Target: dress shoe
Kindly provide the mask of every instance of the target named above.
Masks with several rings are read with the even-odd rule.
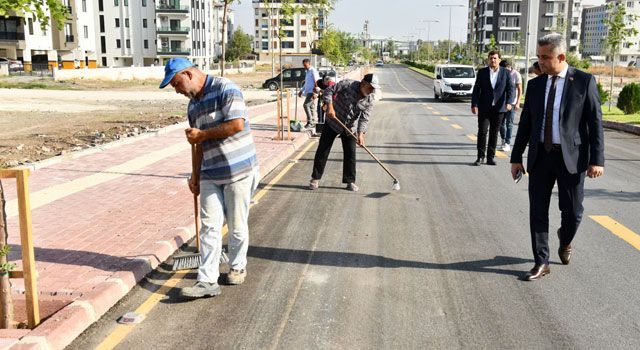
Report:
[[[493,166],[497,165],[497,162],[492,158],[488,158],[486,162],[487,165],[491,165]]]
[[[535,281],[548,274],[550,274],[550,269],[548,264],[536,264],[524,277],[525,282],[526,281]]]
[[[484,162],[484,158],[477,158],[477,160],[473,163],[475,166],[479,166]]]
[[[560,244],[558,251],[559,256],[561,261],[563,265],[567,265],[570,263],[572,250],[571,244],[564,245]],[[558,236],[560,239],[560,230],[558,230]]]

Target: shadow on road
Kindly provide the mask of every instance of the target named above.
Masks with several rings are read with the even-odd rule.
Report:
[[[261,259],[284,262],[338,267],[361,268],[412,268],[438,270],[464,271],[488,273],[521,277],[524,271],[520,269],[499,268],[500,266],[513,265],[535,262],[533,260],[514,257],[499,256],[489,259],[448,263],[435,263],[395,259],[382,256],[358,253],[302,250],[268,247],[250,246],[248,256]]]

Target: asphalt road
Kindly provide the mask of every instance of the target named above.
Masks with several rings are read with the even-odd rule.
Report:
[[[528,228],[527,178],[517,185],[510,179],[508,158],[498,158],[498,166],[473,167],[477,125],[467,102],[434,102],[432,81],[400,66],[377,68],[384,91],[383,99],[377,103],[367,139],[368,146],[401,179],[402,191],[392,192],[392,179],[364,152],[358,152],[358,193],[346,192],[340,182],[342,151],[337,140],[319,190],[307,191],[315,145],[291,169],[253,208],[250,215],[251,239],[247,282],[240,286],[223,286],[222,296],[183,303],[173,288],[117,346],[121,349],[188,349],[231,348],[254,349],[312,349],[550,348],[585,348],[640,349],[640,252],[590,216],[607,216],[636,233],[640,231],[640,139],[627,134],[606,130],[606,176],[586,182],[585,217],[574,242],[574,255],[571,265],[563,266],[553,252],[551,274],[536,282],[523,282],[518,278],[533,265]],[[137,308],[170,274],[159,270],[70,346],[71,350],[92,348],[110,336],[120,315]],[[559,226],[560,218],[555,195],[551,208],[551,233]],[[177,286],[191,285],[196,274],[188,274]],[[551,252],[557,251],[558,241],[551,239]]]

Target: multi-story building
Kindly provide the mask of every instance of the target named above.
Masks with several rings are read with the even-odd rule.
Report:
[[[51,37],[53,49],[57,51],[59,67],[64,69],[83,68],[85,67],[96,68],[96,56],[94,19],[93,2],[89,0],[62,0],[63,5],[65,5],[69,13],[68,18],[60,29],[55,25],[51,25]]]
[[[193,61],[198,67],[208,69],[220,54],[219,41],[222,37],[221,30],[222,7],[219,0],[143,0],[139,1],[119,0],[98,0],[98,8],[95,14],[95,22],[99,24],[99,30],[95,31],[100,66],[139,66],[162,65],[171,57],[185,57]],[[233,14],[229,13],[228,17],[229,29],[233,29]]]
[[[632,26],[636,29],[637,34],[626,39],[626,40],[622,45],[617,61],[618,65],[625,66],[632,65],[636,65],[637,61],[640,61],[640,20],[636,19],[640,17],[640,1],[622,0],[607,0],[607,4],[611,3],[618,4],[623,4],[626,8],[626,16],[625,20],[628,27]],[[628,18],[635,17],[635,21],[631,22]],[[607,55],[607,59],[610,63],[611,57]]]
[[[305,11],[296,12],[291,20],[283,19],[280,13],[282,5],[279,0],[272,0],[266,3],[264,0],[253,0],[255,37],[254,47],[256,52],[259,56],[260,60],[265,61],[271,60],[271,52],[277,55],[280,49],[278,35],[279,30],[282,29],[284,33],[284,38],[282,38],[282,53],[286,55],[307,55],[313,53],[316,46],[316,41],[321,38],[325,28],[326,15],[327,11],[322,9],[313,10],[309,8]],[[297,1],[293,6],[305,6]]]
[[[604,21],[607,17],[606,5],[601,5],[599,6],[585,6],[583,10],[582,16],[581,45],[580,50],[584,58],[589,58],[593,56],[604,56],[605,47],[604,42],[607,33],[607,29]]]
[[[567,39],[568,51],[578,53],[581,23],[582,0],[470,0],[468,41],[473,44],[478,52],[485,52],[493,37],[499,50],[505,55],[523,57],[525,53],[527,28],[529,28],[529,54],[535,57],[535,50],[537,38],[553,32],[562,33]]]

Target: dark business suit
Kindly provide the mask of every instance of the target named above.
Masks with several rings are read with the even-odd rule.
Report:
[[[507,111],[506,104],[513,100],[513,95],[514,89],[508,71],[503,67],[499,67],[498,77],[494,88],[491,83],[490,76],[490,67],[485,67],[478,71],[472,94],[471,107],[478,107],[478,124],[477,147],[479,159],[485,158],[485,153],[488,160],[492,160],[495,155],[497,141],[497,137],[502,119]],[[489,131],[488,150],[487,147],[487,128]]]
[[[564,82],[561,98],[558,123],[560,144],[555,144],[552,150],[548,152],[544,148],[545,90],[549,77],[545,73],[530,81],[526,93],[525,102],[518,126],[518,130],[511,157],[511,163],[522,163],[522,156],[527,145],[529,146],[527,168],[529,176],[530,226],[533,252],[536,264],[548,264],[549,256],[548,238],[549,226],[548,213],[552,191],[556,180],[558,186],[559,206],[561,213],[561,227],[558,232],[561,247],[567,246],[572,242],[582,218],[585,173],[589,165],[604,166],[604,140],[600,100],[595,79],[592,75],[569,66]]]

